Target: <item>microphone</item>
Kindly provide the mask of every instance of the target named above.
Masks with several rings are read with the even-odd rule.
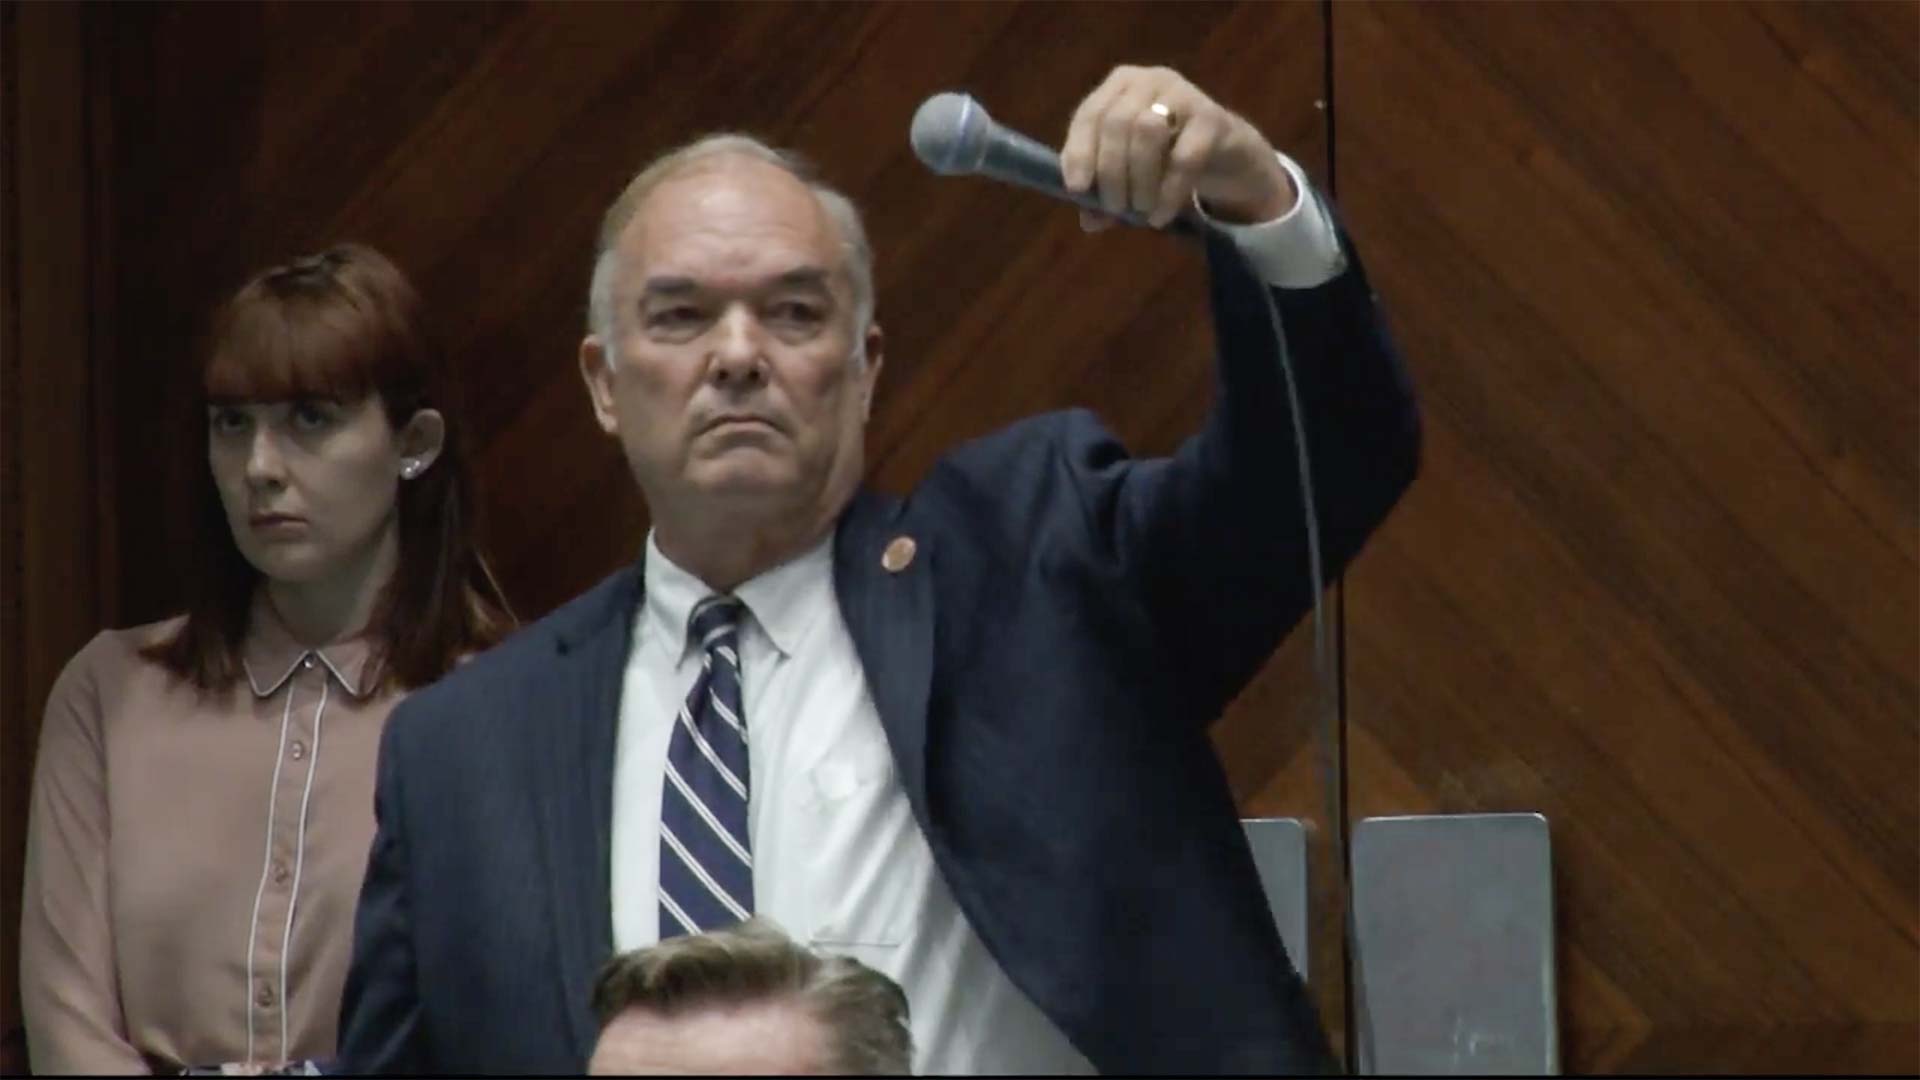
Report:
[[[1096,191],[1074,192],[1067,189],[1056,151],[1026,136],[996,123],[973,97],[959,92],[942,92],[929,97],[916,109],[909,136],[917,157],[934,172],[943,175],[977,174],[1021,186],[1138,226],[1151,227],[1145,217],[1126,209],[1116,214],[1103,208]],[[1182,235],[1199,236],[1205,227],[1189,207],[1168,224],[1167,230]]]

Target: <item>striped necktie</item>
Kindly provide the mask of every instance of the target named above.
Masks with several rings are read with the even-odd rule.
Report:
[[[738,637],[743,604],[730,596],[711,596],[695,607],[690,618],[689,635],[704,651],[701,671],[677,716],[668,751],[662,795],[661,845],[659,867],[660,939],[726,927],[749,918],[753,910],[752,866],[748,828],[748,746],[742,706]]]

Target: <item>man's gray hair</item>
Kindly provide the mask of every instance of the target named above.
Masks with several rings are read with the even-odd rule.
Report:
[[[592,1003],[602,1028],[633,1008],[657,1017],[674,1017],[706,1009],[765,1003],[797,1004],[822,1024],[833,1060],[821,1064],[840,1074],[907,1075],[911,1069],[912,1048],[907,997],[894,980],[850,957],[821,955],[800,946],[771,924],[756,917],[729,929],[671,938],[655,945],[618,955],[606,964],[594,985]]]
[[[723,133],[710,134],[660,156],[643,168],[628,184],[604,215],[598,238],[589,294],[589,331],[610,345],[614,326],[614,292],[618,268],[615,250],[620,238],[648,195],[664,181],[700,162],[723,156],[743,156],[766,162],[784,170],[808,187],[837,229],[842,242],[854,300],[856,337],[863,341],[874,314],[873,255],[859,210],[848,197],[825,183],[808,161],[794,152],[778,149],[749,134]]]

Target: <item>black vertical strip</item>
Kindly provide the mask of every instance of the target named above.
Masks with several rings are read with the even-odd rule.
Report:
[[[113,368],[102,354],[101,324],[114,316],[113,307],[101,302],[106,295],[101,275],[108,264],[103,247],[105,192],[109,171],[103,159],[101,129],[108,102],[100,91],[104,60],[99,47],[105,20],[111,18],[111,9],[88,4],[80,11],[79,56],[81,87],[79,126],[84,195],[80,226],[82,245],[82,288],[87,311],[84,340],[78,343],[86,369],[83,424],[92,454],[93,491],[80,510],[86,534],[92,538],[91,627],[118,625],[106,617],[106,595],[117,578],[113,564],[105,556],[117,546],[108,539],[103,510],[111,488],[112,433],[103,419],[106,415],[107,376]]]
[[[21,258],[17,239],[0,245],[0,289],[6,294],[0,300],[0,750],[9,784],[0,796],[1,848],[9,860],[0,870],[5,892],[0,898],[0,940],[17,952],[21,910],[20,877],[11,858],[23,843],[14,838],[23,831],[28,807],[26,792],[34,748],[29,732],[24,681],[26,620],[23,594],[24,502],[20,461],[22,412],[19,395],[22,364],[19,335]],[[18,238],[20,225],[17,162],[19,151],[19,4],[0,4],[0,237]],[[25,1074],[28,1067],[24,1029],[19,1016],[19,966],[10,960],[0,974],[7,983],[12,1004],[0,1018],[0,1072]]]
[[[1344,576],[1334,587],[1335,615],[1334,649],[1335,737],[1335,798],[1342,844],[1337,854],[1342,882],[1340,894],[1344,909],[1341,914],[1344,1010],[1344,1048],[1349,1073],[1359,1074],[1363,1060],[1360,1039],[1365,1026],[1360,1023],[1359,1013],[1365,1003],[1359,984],[1361,976],[1352,889],[1352,824],[1349,803],[1347,617]],[[1321,100],[1325,129],[1327,184],[1329,199],[1338,202],[1338,163],[1335,26],[1334,0],[1321,0],[1323,52]]]
[[[236,4],[222,10],[229,45],[204,50],[204,38],[179,29],[196,15],[193,10],[156,4],[116,4],[106,8],[101,41],[106,68],[97,89],[105,98],[100,166],[111,171],[104,181],[99,225],[108,257],[101,266],[100,293],[112,306],[97,343],[104,363],[114,374],[101,385],[109,438],[101,446],[114,456],[106,476],[103,528],[113,531],[111,579],[103,588],[103,607],[121,625],[156,620],[184,607],[191,514],[155,512],[196,488],[178,453],[151,450],[203,438],[204,415],[196,418],[198,373],[185,343],[197,340],[210,305],[180,268],[191,256],[168,259],[188,210],[174,194],[185,187],[178,177],[203,173],[223,180],[196,188],[230,201],[244,191],[240,169],[204,156],[210,141],[198,135],[161,141],[189,119],[212,111],[181,110],[179,95],[159,93],[163,53],[186,44],[195,61],[188,68],[203,66],[206,53],[261,45],[240,33],[249,9]],[[171,89],[192,96],[188,72],[170,70]],[[149,342],[152,363],[135,363],[133,342]],[[193,237],[194,257],[211,260],[208,237]],[[228,240],[245,232],[236,207],[228,218]],[[233,82],[234,95],[258,94],[258,87]]]

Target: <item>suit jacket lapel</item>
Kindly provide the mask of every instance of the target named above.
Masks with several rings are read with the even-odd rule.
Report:
[[[621,684],[631,637],[631,621],[642,579],[637,567],[628,567],[582,599],[579,618],[555,628],[557,660],[553,693],[536,698],[535,708],[557,701],[561,706],[539,728],[545,774],[535,788],[546,857],[550,914],[571,1037],[583,1069],[598,1033],[589,1000],[593,980],[612,947],[610,848],[613,773]]]
[[[858,653],[905,790],[917,815],[926,823],[926,769],[927,709],[933,657],[933,537],[905,529],[902,501],[863,490],[841,518],[835,541],[834,579],[842,613]],[[882,562],[889,546],[904,537],[914,544],[905,566],[890,568]]]

